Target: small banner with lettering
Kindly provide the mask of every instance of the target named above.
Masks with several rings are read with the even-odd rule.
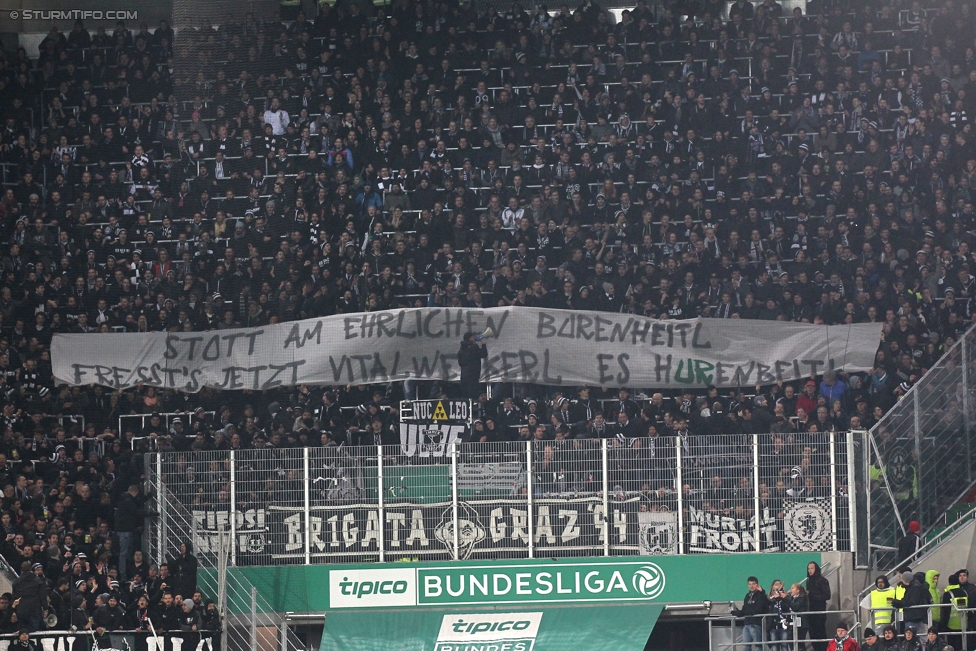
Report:
[[[779,547],[773,544],[773,537],[776,526],[775,518],[770,514],[769,509],[763,509],[759,526],[759,539],[757,540],[757,525],[755,515],[747,518],[720,514],[688,506],[688,551],[698,553],[755,552],[764,551],[779,551]]]
[[[400,431],[401,450],[403,455],[410,457],[441,457],[448,456],[452,444],[463,436],[469,423],[470,401],[424,400],[411,402],[411,416],[401,416]]]

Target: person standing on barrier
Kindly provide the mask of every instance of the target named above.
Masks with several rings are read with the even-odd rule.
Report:
[[[485,343],[478,345],[480,341],[473,332],[469,332],[464,335],[458,354],[458,363],[460,370],[461,398],[477,401],[481,392],[481,386],[480,382],[482,359],[489,357]]]
[[[733,608],[731,613],[738,617],[744,617],[743,636],[744,651],[752,651],[754,642],[757,650],[761,651],[763,639],[762,615],[766,614],[769,610],[769,601],[767,595],[762,589],[756,577],[752,576],[747,578],[748,590],[743,600],[743,607],[738,609]]]
[[[48,592],[45,580],[35,572],[29,561],[24,561],[21,565],[21,574],[14,583],[12,589],[14,601],[13,603],[18,623],[30,631],[42,630],[43,611],[47,604]],[[39,564],[34,564],[39,567],[44,568]]]
[[[118,562],[119,576],[123,581],[129,578],[129,569],[134,551],[139,547],[137,536],[148,513],[144,507],[144,498],[140,498],[140,490],[138,484],[132,484],[120,498],[115,513],[115,529],[119,543],[119,555]]]
[[[809,597],[809,609],[813,614],[807,616],[809,632],[813,643],[814,651],[827,651],[826,614],[827,604],[831,597],[831,589],[828,581],[822,574],[820,566],[815,562],[809,562],[807,570],[807,590]]]
[[[856,640],[850,636],[847,624],[843,622],[838,622],[836,629],[836,635],[828,644],[827,651],[858,651],[859,646]]]
[[[872,611],[873,624],[876,629],[881,630],[887,625],[892,623],[893,616],[892,602],[895,597],[895,589],[890,586],[886,576],[883,575],[876,578],[875,587],[870,594],[870,607]]]

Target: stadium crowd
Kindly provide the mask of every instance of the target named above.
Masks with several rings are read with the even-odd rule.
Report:
[[[769,448],[804,443],[815,432],[872,426],[974,322],[976,49],[970,4],[953,0],[905,5],[866,0],[853,6],[817,0],[788,12],[776,1],[638,3],[618,15],[589,0],[577,6],[474,10],[470,2],[397,0],[387,11],[354,2],[322,3],[312,21],[304,13],[175,32],[164,20],[157,28],[51,31],[36,53],[21,50],[2,59],[0,153],[6,192],[0,202],[0,366],[4,556],[14,567],[39,560],[38,576],[96,614],[119,598],[138,614],[144,594],[154,608],[174,596],[203,609],[190,584],[168,591],[155,585],[182,562],[142,570],[138,534],[142,451],[399,443],[395,408],[401,396],[448,396],[457,388],[437,383],[182,394],[147,386],[135,391],[59,386],[52,379],[49,348],[54,333],[220,329],[403,306],[534,306],[633,313],[651,317],[780,320],[826,324],[883,322],[884,338],[870,374],[829,373],[803,382],[727,392],[652,393],[587,386],[565,394],[539,385],[499,385],[480,395],[471,440],[508,440],[770,433]],[[119,429],[120,415],[175,413],[180,417],[153,416]]]

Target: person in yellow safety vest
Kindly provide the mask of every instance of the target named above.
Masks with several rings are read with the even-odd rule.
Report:
[[[941,603],[941,596],[938,586],[940,576],[940,572],[936,570],[928,570],[925,574],[926,583],[932,598],[931,604],[937,604]],[[941,612],[942,608],[933,608],[931,618],[933,623],[939,623],[942,621]]]
[[[957,649],[961,648],[963,623],[963,615],[959,609],[969,608],[968,590],[959,583],[959,572],[950,576],[941,601],[944,607],[941,615],[944,622],[943,630],[945,631],[947,642]]]
[[[874,627],[880,631],[884,626],[892,623],[892,618],[893,612],[892,605],[892,601],[895,597],[896,589],[890,586],[886,577],[883,575],[876,578],[876,587],[870,592],[870,607],[872,611]]]

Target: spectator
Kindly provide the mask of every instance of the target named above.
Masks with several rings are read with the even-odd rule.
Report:
[[[41,630],[43,613],[48,604],[47,586],[42,576],[43,566],[39,563],[32,564],[28,561],[24,561],[21,565],[21,573],[13,585],[13,604],[17,618],[17,622],[24,628],[31,632]]]
[[[904,638],[895,645],[896,651],[921,651],[922,646],[917,634],[915,623],[911,626],[906,626],[904,633]]]
[[[827,604],[831,597],[830,584],[822,574],[819,564],[810,561],[807,568],[807,589],[810,612],[815,614],[808,615],[808,628],[815,651],[825,651],[827,645],[826,616],[823,612],[827,610]]]
[[[873,628],[869,627],[864,630],[864,643],[860,645],[860,648],[869,651],[882,651],[884,646],[876,632]]]
[[[925,574],[920,572],[914,574],[903,597],[894,599],[892,603],[895,607],[903,609],[903,626],[905,630],[912,628],[917,632],[920,627],[924,626],[928,619],[929,608],[926,607],[932,603],[932,598],[925,580]]]
[[[189,598],[196,592],[197,580],[197,571],[198,563],[196,558],[192,552],[191,542],[186,541],[180,544],[180,555],[174,559],[170,561],[170,566],[174,575],[174,594]]]
[[[847,624],[843,622],[839,622],[836,626],[836,634],[834,638],[830,640],[827,647],[827,651],[858,651],[858,644],[856,640],[849,635]]]
[[[747,651],[752,650],[752,643],[759,645],[764,642],[762,616],[769,611],[769,601],[767,595],[760,586],[757,578],[752,576],[747,579],[748,591],[744,597],[742,607],[733,609],[732,613],[737,617],[744,617],[743,634],[743,642]]]
[[[769,592],[769,612],[777,616],[768,620],[770,642],[775,642],[770,647],[771,651],[787,651],[786,640],[790,638],[790,632],[792,621],[790,606],[790,597],[784,589],[783,581],[776,579],[771,585]]]
[[[810,612],[808,595],[806,590],[800,583],[795,583],[791,585],[788,600],[790,611],[796,614],[793,621],[796,628],[796,639],[802,642],[808,638],[809,627],[803,624],[809,621],[804,614]]]
[[[143,505],[145,499],[140,496],[140,489],[138,485],[134,484],[129,486],[125,493],[119,499],[115,514],[115,529],[119,542],[119,558],[118,562],[119,576],[123,581],[129,578],[129,565],[132,561],[133,553],[138,547],[138,534],[142,528],[147,512]]]
[[[908,531],[905,535],[899,542],[898,546],[899,572],[907,571],[916,558],[918,551],[923,544],[920,535],[921,528],[919,522],[912,520],[908,526]]]

